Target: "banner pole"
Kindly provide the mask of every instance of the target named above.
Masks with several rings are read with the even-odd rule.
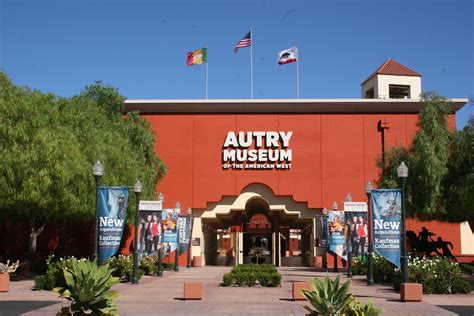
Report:
[[[253,58],[253,32],[252,23],[250,26],[250,38],[251,42],[250,49],[250,94],[252,100],[253,98],[253,62],[252,64]]]
[[[207,44],[205,45],[206,49],[206,57],[205,74],[205,98],[207,101],[208,97],[208,58],[208,46]]]
[[[299,99],[299,54],[298,43],[296,43],[296,64],[297,62],[296,67],[296,98]]]

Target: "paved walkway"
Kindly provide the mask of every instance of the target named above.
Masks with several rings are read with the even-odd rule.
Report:
[[[165,272],[164,278],[150,277],[143,277],[138,286],[127,283],[119,284],[114,288],[122,293],[117,300],[118,309],[121,315],[246,315],[250,314],[267,315],[305,315],[305,310],[301,307],[307,303],[303,301],[297,302],[292,301],[292,281],[306,281],[315,276],[322,277],[326,274],[310,268],[292,267],[281,268],[282,277],[282,286],[278,288],[258,288],[221,287],[222,275],[231,269],[226,267],[204,267],[188,269],[182,267],[179,273],[173,272]],[[353,278],[352,292],[365,302],[371,297],[376,306],[384,309],[384,315],[458,315],[448,310],[449,309],[463,315],[474,315],[474,294],[464,295],[425,295],[422,303],[403,303],[399,301],[399,293],[394,292],[390,287],[377,285],[373,287],[366,287],[364,277],[358,277]],[[43,291],[32,291],[33,281],[11,282],[11,290],[7,293],[0,293],[0,316],[9,315],[53,315],[67,302],[61,302],[56,293]],[[204,283],[204,299],[200,301],[183,301],[183,282],[199,281]],[[347,280],[343,276],[342,281]]]

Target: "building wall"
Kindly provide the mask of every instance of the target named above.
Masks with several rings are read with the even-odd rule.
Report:
[[[380,174],[375,164],[376,160],[381,154],[381,136],[377,129],[377,122],[383,118],[390,123],[390,128],[385,134],[386,150],[396,145],[408,146],[416,132],[417,114],[157,114],[144,116],[152,123],[152,128],[157,136],[156,150],[168,167],[168,172],[156,189],[165,195],[165,207],[172,207],[178,199],[185,211],[189,206],[194,210],[205,209],[210,202],[219,202],[223,196],[238,196],[243,188],[252,183],[262,183],[270,187],[276,196],[290,196],[297,202],[307,202],[308,208],[330,208],[335,200],[341,207],[346,194],[351,193],[354,201],[365,201],[364,185],[370,180],[373,184]],[[293,150],[292,170],[222,170],[222,149],[228,131],[294,131],[289,148]],[[455,254],[461,252],[460,237],[453,241]],[[455,128],[455,117],[451,114],[449,121],[451,127]]]

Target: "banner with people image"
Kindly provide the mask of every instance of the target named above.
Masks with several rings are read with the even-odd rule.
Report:
[[[329,211],[328,216],[328,221],[327,219],[329,234],[329,249],[345,260],[347,258],[345,246],[345,232],[344,211]]]
[[[179,209],[164,209],[162,212],[162,222],[163,234],[162,239],[163,255],[168,255],[172,252],[178,248],[178,220],[180,213]]]
[[[372,212],[372,224],[373,230],[372,239],[374,251],[400,268],[400,256],[401,244],[400,240],[401,234],[401,189],[380,189],[380,190],[371,190]]]
[[[162,241],[162,216],[161,211],[153,210],[140,210],[139,215],[139,232],[138,245],[137,245],[140,258],[157,254],[158,250],[161,249]]]
[[[128,187],[100,187],[98,194],[98,213],[99,217],[98,242],[98,262],[101,263],[115,255],[120,246],[123,232],[125,225],[127,212],[128,198]]]
[[[350,250],[353,257],[363,257],[367,254],[368,248],[368,235],[367,208],[363,211],[357,209],[345,208],[345,212],[346,232],[346,250],[349,251]]]

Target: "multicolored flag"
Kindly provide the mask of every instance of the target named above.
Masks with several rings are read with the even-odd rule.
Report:
[[[249,31],[236,45],[235,50],[234,48],[234,53],[237,53],[239,48],[247,47],[251,46],[251,31]]]
[[[201,48],[187,53],[187,66],[198,65],[203,63],[207,63],[207,48]]]
[[[294,47],[281,51],[278,54],[278,63],[279,65],[286,64],[294,62],[297,62],[298,59],[297,48],[295,45]]]

